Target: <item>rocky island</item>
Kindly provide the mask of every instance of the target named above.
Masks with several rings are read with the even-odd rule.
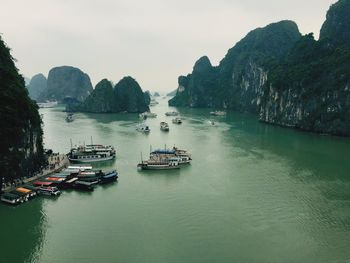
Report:
[[[69,66],[63,66],[52,68],[49,72],[47,82],[47,89],[43,92],[42,92],[38,98],[38,101],[52,100],[56,100],[62,102],[65,98],[70,98],[81,102],[89,96],[93,89],[90,79],[88,75],[77,68]]]
[[[47,88],[47,80],[45,76],[43,74],[39,73],[39,74],[34,75],[30,81],[28,86],[27,87],[29,94],[30,98],[34,100],[37,100],[43,92],[45,92]]]
[[[121,112],[136,113],[144,112],[149,110],[148,104],[149,104],[147,95],[145,95],[136,80],[131,77],[125,77],[121,80],[113,87],[112,83],[106,79],[101,80],[96,86],[92,93],[85,99],[82,103],[74,105],[67,105],[67,111],[75,111],[97,113],[117,113]]]
[[[19,73],[10,54],[9,49],[0,37],[0,99],[1,103],[0,108],[0,120],[2,126],[0,130],[0,168],[1,172],[0,181],[4,179],[8,181],[30,175],[38,171],[46,162],[44,155],[42,135],[43,135],[41,124],[41,120],[36,103],[29,98],[28,93],[25,87],[25,83],[23,78]]]
[[[228,52],[218,66],[212,66],[207,57],[202,57],[196,62],[192,73],[186,76],[180,76],[178,80],[178,88],[176,96],[168,102],[170,106],[221,108],[253,113],[263,122],[315,132],[346,136],[350,136],[350,19],[348,15],[350,11],[350,0],[342,0],[331,6],[327,14],[327,18],[322,27],[319,41],[314,39],[313,34],[301,35],[295,23],[291,21],[282,21],[252,31],[232,48]]]

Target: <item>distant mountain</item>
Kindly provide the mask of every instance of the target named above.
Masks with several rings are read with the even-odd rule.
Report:
[[[110,81],[104,79],[98,83],[92,93],[87,97],[85,101],[80,104],[68,106],[67,110],[73,111],[77,111],[97,113],[116,113],[121,112],[136,113],[143,112],[149,110],[146,100],[146,97],[138,83],[131,77],[125,77],[121,80],[113,87]]]
[[[320,40],[316,41],[311,33],[301,37],[295,23],[290,21],[284,21],[272,24],[252,31],[231,49],[217,67],[213,67],[207,57],[203,57],[196,62],[192,74],[178,77],[179,86],[176,96],[169,101],[169,105],[177,106],[223,108],[254,113],[258,115],[260,120],[268,123],[310,131],[338,135],[350,136],[350,5],[350,0],[340,0],[330,8],[320,33]]]
[[[158,97],[161,95],[157,92],[154,92],[153,96]]]
[[[31,100],[28,95],[23,77],[19,73],[10,54],[10,49],[4,43],[0,35],[0,120],[1,124],[0,135],[0,168],[1,172],[0,179],[0,186],[2,178],[7,181],[26,176],[31,175],[36,172],[45,164],[45,160],[43,148],[41,120],[36,103]]]
[[[151,101],[151,95],[150,91],[146,91],[144,92],[145,102],[147,106],[149,106]]]
[[[27,90],[28,88],[29,96],[32,98],[30,99],[37,100],[40,96],[41,94],[47,90],[47,81],[46,77],[42,74],[41,73],[32,77],[32,78],[30,81],[29,85],[27,85]]]
[[[63,101],[67,97],[81,101],[85,100],[89,95],[93,89],[89,76],[85,73],[80,70],[80,69],[69,66],[63,66],[59,67],[56,67],[50,70],[48,75],[47,84],[47,90],[41,94],[38,100],[42,101],[45,100],[52,100]]]

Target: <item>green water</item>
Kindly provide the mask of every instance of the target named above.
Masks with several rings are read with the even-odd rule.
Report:
[[[0,204],[0,262],[58,262],[122,262],[176,263],[181,262],[267,262],[350,262],[350,139],[314,135],[259,123],[255,117],[231,112],[225,117],[216,117],[216,126],[211,126],[208,121],[209,110],[179,109],[184,120],[182,125],[175,126],[171,122],[172,117],[165,117],[164,113],[169,110],[164,99],[160,99],[161,104],[151,109],[158,114],[158,118],[146,120],[152,131],[148,136],[134,130],[138,120],[137,115],[116,114],[105,115],[87,114],[76,114],[74,123],[66,123],[62,108],[40,110],[43,115],[46,147],[61,152],[68,152],[71,138],[74,143],[89,143],[92,135],[94,143],[111,144],[117,148],[117,159],[113,162],[101,165],[103,169],[117,168],[121,176],[118,183],[98,188],[92,193],[66,191],[57,199],[39,198],[14,208]],[[175,145],[189,150],[193,157],[193,164],[178,171],[138,172],[136,166],[142,151],[145,158],[152,144],[154,148],[166,145]],[[159,131],[159,123],[166,119],[170,124],[170,133]]]

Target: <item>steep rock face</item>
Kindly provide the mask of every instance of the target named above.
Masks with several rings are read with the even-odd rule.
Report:
[[[24,79],[19,75],[9,51],[0,37],[0,102],[0,120],[2,126],[0,130],[0,156],[1,154],[0,163],[1,176],[7,181],[32,174],[40,169],[45,162],[43,150],[41,121],[36,103],[31,100],[25,87]]]
[[[150,91],[145,91],[144,93],[144,97],[146,105],[149,106],[151,101],[151,96]]]
[[[99,113],[115,113],[122,112],[135,113],[147,111],[149,109],[146,100],[147,98],[139,85],[133,78],[129,77],[125,77],[115,85],[115,87],[112,86],[111,82],[106,79],[103,80],[98,83],[92,93],[87,97],[85,101],[79,104],[75,105],[67,105],[67,111],[77,111]]]
[[[269,77],[262,100],[263,101],[260,113],[260,119],[267,122],[301,129],[309,131],[339,135],[350,136],[350,92],[349,88],[350,78],[350,49],[345,49],[338,47],[333,47],[323,41],[315,41],[311,33],[303,37],[295,46],[282,63],[272,68],[269,73]]]
[[[47,81],[46,77],[42,74],[41,73],[32,77],[28,86],[27,87],[29,94],[30,98],[34,100],[37,100],[42,93],[46,91],[47,87]]]
[[[92,91],[93,89],[89,76],[80,70],[80,69],[68,66],[63,66],[61,67],[56,67],[50,70],[48,77],[47,84],[47,91],[40,96],[39,100],[55,100],[62,101],[66,97],[77,99],[78,101],[82,101],[86,99]]]
[[[350,0],[341,0],[336,3],[332,5],[327,13],[327,18],[322,27],[320,33],[320,40],[324,40],[328,39],[334,43],[341,45],[341,44],[350,45]]]
[[[117,96],[117,100],[119,104],[120,111],[125,111],[129,113],[135,113],[147,111],[149,109],[146,104],[144,95],[142,90],[138,83],[133,78],[128,76],[119,81],[115,86],[115,91]]]
[[[204,56],[197,61],[191,74],[179,77],[179,84],[177,95],[169,101],[169,105],[178,106],[225,108],[253,112],[258,112],[258,94],[261,94],[262,85],[266,82],[267,69],[263,66],[266,60],[277,59],[283,56],[294,44],[301,36],[296,24],[291,21],[282,21],[277,23],[271,24],[263,28],[259,28],[248,33],[246,37],[237,43],[227,54],[217,67],[213,67],[208,58]]]

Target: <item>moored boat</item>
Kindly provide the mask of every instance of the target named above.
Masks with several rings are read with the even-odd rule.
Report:
[[[61,193],[58,189],[57,187],[53,187],[49,186],[48,187],[44,186],[37,188],[38,193],[42,195],[53,196],[57,196],[61,194]]]
[[[103,184],[115,181],[118,179],[118,172],[115,170],[113,170],[113,171],[105,173],[105,175],[100,177],[100,183]]]
[[[1,201],[9,204],[15,205],[21,203],[21,199],[19,195],[7,192],[1,195]]]
[[[174,146],[172,149],[158,149],[150,153],[150,159],[165,159],[170,158],[177,157],[178,159],[179,164],[188,164],[191,162],[192,158],[190,154],[185,150],[182,150]]]
[[[140,119],[155,118],[157,117],[157,114],[156,113],[148,112],[144,112],[140,114],[139,115]]]
[[[114,159],[116,155],[116,152],[113,146],[95,145],[87,145],[85,146],[80,146],[76,148],[72,148],[70,152],[68,154],[68,158],[71,162],[75,162],[82,163],[89,162],[87,163],[94,162],[105,161]]]

